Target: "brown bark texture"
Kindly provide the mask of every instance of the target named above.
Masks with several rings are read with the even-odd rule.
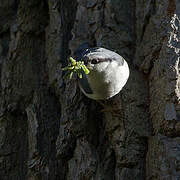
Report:
[[[180,0],[174,0],[0,0],[0,180],[180,180],[180,91],[179,61],[180,49]],[[80,91],[75,78],[71,80],[64,80],[62,67],[66,66],[68,57],[74,53],[78,46],[87,41],[91,47],[100,46],[117,52],[127,60],[130,68],[130,78],[121,92],[110,100],[104,101],[104,108],[97,102],[86,97]]]

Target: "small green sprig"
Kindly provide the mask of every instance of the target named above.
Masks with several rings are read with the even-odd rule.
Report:
[[[85,74],[89,74],[89,72],[90,72],[86,66],[85,66],[83,61],[77,61],[71,57],[70,58],[70,64],[66,67],[61,69],[64,71],[68,71],[67,72],[65,76],[70,78],[68,79],[72,79],[73,73],[77,73],[78,77],[81,78],[82,78],[82,71],[86,72],[85,73]]]

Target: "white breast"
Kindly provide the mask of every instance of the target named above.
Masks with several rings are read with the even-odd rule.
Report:
[[[90,98],[93,99],[97,100],[106,99],[110,98],[119,93],[122,88],[123,88],[127,81],[129,76],[129,68],[127,63],[125,60],[123,66],[121,66],[115,61],[110,62],[112,63],[103,62],[104,64],[96,67],[96,70],[92,70],[87,76],[88,81],[91,86],[92,90],[93,90],[93,94],[87,94],[84,92],[85,95]]]

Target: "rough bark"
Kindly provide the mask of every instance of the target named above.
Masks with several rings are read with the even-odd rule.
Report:
[[[76,0],[0,0],[0,136],[0,180],[114,180],[171,180],[180,179],[180,155],[179,151],[180,145],[180,138],[179,71],[180,5],[179,0]],[[124,56],[130,66],[130,77],[127,84],[119,94],[104,103],[105,110],[98,102],[86,98],[80,91],[75,80],[64,80],[62,69],[67,63],[68,58],[83,42],[88,42],[91,47],[100,46],[113,50]]]

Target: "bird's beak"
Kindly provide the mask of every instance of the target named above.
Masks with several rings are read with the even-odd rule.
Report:
[[[86,58],[83,59],[85,65],[87,66],[88,64],[88,59]]]
[[[84,63],[87,67],[88,64],[87,61],[84,61]]]

